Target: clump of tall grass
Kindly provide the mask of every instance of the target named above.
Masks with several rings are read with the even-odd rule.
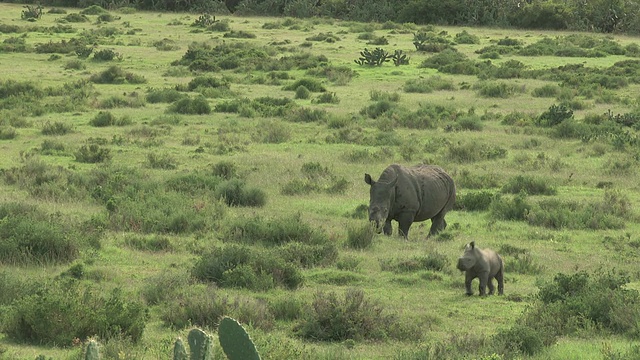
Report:
[[[358,226],[352,225],[347,228],[347,233],[346,246],[353,249],[366,249],[370,248],[373,244],[373,240],[375,236],[376,232],[374,227],[369,223],[365,223]]]
[[[437,252],[432,252],[427,254],[410,258],[397,258],[379,259],[381,270],[386,271],[390,271],[398,273],[413,272],[424,270],[443,271],[449,263],[449,261],[445,255]]]
[[[502,187],[501,192],[506,193],[517,194],[523,192],[529,195],[553,195],[557,194],[557,189],[550,184],[549,180],[541,177],[522,175],[518,175],[508,180]]]
[[[209,252],[202,255],[196,262],[192,270],[192,274],[196,279],[214,282],[220,287],[245,288],[260,291],[268,290],[280,286],[289,289],[297,289],[304,281],[300,268],[286,261],[279,252],[258,249],[241,245],[232,244],[222,247],[213,249]]]
[[[306,313],[295,330],[298,336],[307,339],[313,339],[317,341],[374,340],[387,338],[400,339],[407,336],[414,339],[421,339],[422,333],[418,326],[403,326],[395,313],[390,313],[380,304],[376,301],[367,299],[363,291],[356,288],[350,288],[345,291],[343,299],[334,292],[319,292],[315,294],[311,307],[311,311]]]

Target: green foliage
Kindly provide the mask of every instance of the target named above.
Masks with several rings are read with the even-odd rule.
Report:
[[[353,61],[359,65],[376,66],[380,66],[386,62],[390,61],[391,56],[386,51],[381,48],[376,48],[372,51],[370,51],[366,48],[360,52],[361,57]]]
[[[540,330],[533,329],[525,325],[516,324],[510,328],[501,330],[499,333],[494,336],[495,341],[503,346],[507,350],[515,351],[529,356],[534,355],[542,351],[544,347],[544,343],[543,336],[540,332]]]
[[[34,21],[41,18],[42,17],[43,9],[44,9],[41,5],[37,4],[39,5],[28,5],[22,6],[26,9],[22,11],[21,16],[22,20]]]
[[[517,194],[523,192],[529,195],[556,195],[557,191],[555,187],[552,186],[548,180],[541,177],[530,176],[526,175],[517,175],[506,182],[500,190],[504,193]]]
[[[525,196],[523,194],[519,194],[513,197],[495,196],[489,207],[490,214],[493,218],[501,220],[525,220],[532,207],[526,200]]]
[[[0,126],[0,140],[8,140],[13,139],[17,136],[17,132],[16,131],[13,127],[9,126]]]
[[[182,114],[194,114],[198,115],[209,114],[212,110],[210,105],[208,101],[204,96],[198,96],[194,98],[185,97],[178,100],[171,104],[167,110],[169,112],[177,113]]]
[[[493,191],[482,190],[478,191],[464,192],[465,193],[458,192],[456,195],[456,200],[455,207],[460,210],[467,211],[484,211],[488,209],[495,195]]]
[[[446,150],[446,156],[449,160],[460,163],[467,163],[480,161],[482,160],[497,159],[506,157],[507,150],[501,147],[495,145],[481,144],[474,141],[472,142],[453,144],[449,145]]]
[[[547,127],[552,127],[557,125],[573,117],[573,111],[569,109],[564,105],[557,105],[553,104],[548,110],[544,112],[536,119],[536,123],[540,126]]]
[[[229,360],[259,360],[260,356],[257,351],[253,342],[243,327],[234,319],[228,317],[224,317],[219,324],[218,331],[219,340],[224,352]]]
[[[273,219],[266,219],[256,216],[236,219],[228,224],[224,239],[230,241],[246,244],[262,244],[266,246],[277,246],[286,244],[292,242],[298,242],[313,245],[323,245],[329,243],[329,239],[327,235],[321,231],[312,227],[301,219],[301,215],[297,214],[287,218]]]
[[[471,34],[469,33],[465,30],[463,30],[455,35],[454,39],[457,44],[480,44],[480,38],[476,35]]]
[[[244,181],[240,179],[231,179],[221,182],[216,188],[215,193],[216,197],[220,199],[230,206],[242,206],[261,207],[266,204],[266,194],[262,189],[255,187],[248,187]]]
[[[399,320],[393,315],[386,313],[383,306],[376,302],[367,299],[364,292],[360,289],[350,288],[345,291],[344,299],[340,299],[335,292],[319,292],[315,294],[311,311],[305,315],[295,332],[301,337],[318,341],[337,341],[370,339],[397,338],[400,334],[393,332]]]
[[[15,302],[7,316],[2,328],[8,337],[21,343],[42,344],[71,345],[74,339],[85,339],[90,336],[96,335],[104,339],[122,336],[130,338],[133,342],[137,342],[141,339],[148,317],[147,310],[141,303],[129,300],[120,288],[116,288],[109,293],[102,293],[96,288],[73,281],[67,282],[60,280],[42,287],[38,292],[29,295]]]
[[[279,253],[272,251],[261,251],[248,247],[231,244],[222,248],[215,248],[208,253],[202,255],[196,262],[192,270],[192,274],[196,279],[215,282],[219,287],[245,288],[257,291],[264,291],[279,286],[289,289],[295,289],[302,285],[304,280],[299,268],[286,261]]]
[[[425,255],[412,257],[408,259],[401,259],[397,258],[391,259],[380,259],[380,266],[383,271],[392,271],[398,273],[413,272],[425,270],[439,271],[443,271],[446,266],[448,265],[449,261],[446,256],[437,252],[433,252]]]
[[[32,206],[15,203],[1,203],[0,208],[0,235],[3,240],[0,244],[0,263],[9,264],[49,264],[66,263],[74,260],[86,245],[81,232],[63,218],[45,213]]]
[[[115,59],[122,61],[123,57],[123,55],[117,52],[112,49],[102,49],[93,53],[93,60],[96,61],[111,61]]]
[[[75,160],[81,163],[96,163],[105,162],[110,160],[112,156],[109,148],[102,147],[97,144],[86,144],[79,147],[74,154]]]
[[[68,133],[72,131],[72,126],[61,122],[54,122],[52,123],[48,121],[42,126],[41,133],[44,135],[63,135]]]
[[[147,81],[143,76],[134,74],[126,71],[115,65],[110,67],[106,70],[98,74],[94,74],[90,76],[90,81],[99,84],[122,84],[126,83],[131,84],[141,84]]]
[[[146,101],[150,103],[172,103],[187,97],[189,96],[177,90],[169,88],[165,89],[149,89],[146,97]]]
[[[347,238],[346,243],[347,247],[354,249],[366,249],[371,247],[373,243],[373,239],[376,232],[374,227],[370,223],[366,223],[359,226],[349,226],[347,229]]]
[[[482,81],[484,82],[479,82],[473,85],[472,88],[477,91],[479,95],[483,97],[494,98],[507,98],[512,96],[518,93],[523,91],[523,89],[515,84],[511,84],[504,82],[500,82]]]
[[[207,28],[220,21],[215,19],[215,16],[207,13],[204,14],[200,15],[191,25],[192,27],[196,27]]]
[[[311,92],[326,92],[326,88],[322,84],[321,82],[315,79],[305,78],[298,80],[287,86],[283,87],[283,90],[292,91],[296,91],[300,86],[304,86],[305,88]]]
[[[129,125],[132,123],[131,119],[125,116],[118,118],[109,111],[100,111],[96,116],[89,121],[90,125],[97,127],[116,126],[120,126]]]
[[[323,167],[319,162],[310,162],[302,165],[300,178],[295,178],[284,185],[281,191],[283,195],[296,195],[312,193],[323,193],[335,194],[344,193],[349,185],[346,179],[335,177],[327,167]]]

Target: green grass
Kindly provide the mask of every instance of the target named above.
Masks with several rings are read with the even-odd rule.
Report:
[[[305,30],[262,26],[282,19],[256,17],[216,16],[228,23],[230,31],[256,34],[254,39],[224,38],[222,32],[190,32],[197,14],[136,12],[131,14],[112,12],[122,18],[105,26],[92,22],[70,23],[76,33],[30,32],[25,41],[29,46],[80,37],[82,32],[110,26],[133,34],[93,39],[100,49],[108,48],[122,55],[122,61],[96,62],[71,55],[49,62],[50,53],[0,53],[2,79],[35,83],[46,94],[0,108],[0,127],[13,126],[15,137],[0,140],[0,203],[27,203],[68,224],[90,224],[104,233],[91,235],[100,246],[81,247],[72,263],[23,264],[19,261],[0,264],[0,271],[28,284],[51,280],[80,263],[85,272],[82,282],[99,282],[105,293],[118,286],[129,298],[142,301],[149,282],[178,269],[188,274],[202,255],[229,244],[227,226],[243,219],[262,219],[266,225],[298,222],[321,232],[338,250],[338,260],[325,265],[300,269],[305,284],[293,291],[278,287],[265,291],[225,287],[225,297],[263,301],[283,313],[286,306],[311,306],[316,292],[334,292],[340,300],[349,288],[355,288],[398,318],[403,327],[387,339],[372,341],[315,342],[293,335],[302,320],[295,309],[273,321],[272,329],[246,326],[263,358],[358,359],[419,358],[421,347],[456,343],[464,350],[473,342],[469,334],[488,337],[514,325],[532,302],[540,281],[550,281],[555,274],[615,268],[631,274],[630,288],[640,288],[637,260],[640,235],[637,208],[640,198],[637,182],[638,144],[618,147],[606,136],[590,139],[552,137],[550,131],[531,122],[502,123],[503,116],[517,111],[535,118],[560,102],[553,97],[532,96],[534,89],[560,82],[526,78],[483,80],[514,86],[508,98],[481,96],[475,89],[484,82],[476,76],[447,74],[417,66],[433,54],[415,51],[412,32],[383,30],[380,24],[363,24],[327,19],[294,20]],[[628,199],[632,212],[623,218],[623,229],[594,230],[578,226],[556,230],[519,221],[496,220],[486,211],[452,211],[447,215],[447,231],[427,240],[430,222],[413,224],[409,240],[375,234],[368,246],[348,246],[349,237],[365,231],[366,219],[351,216],[360,205],[368,203],[369,189],[362,179],[365,172],[376,178],[389,163],[423,163],[439,164],[455,179],[467,179],[458,192],[483,191],[497,193],[513,179],[533,179],[554,189],[549,195],[529,194],[526,201],[536,203],[552,198],[563,203],[593,204],[603,201],[605,183]],[[271,73],[258,69],[197,73],[170,64],[184,56],[191,41],[215,46],[240,42],[278,58],[306,52],[326,56],[331,66],[351,69],[357,75],[337,81],[299,69]],[[454,266],[464,244],[473,239],[479,247],[523,249],[535,266],[520,272],[506,270],[505,296],[482,299],[464,296],[464,277]],[[259,110],[247,108],[237,113],[172,114],[166,101],[144,101],[150,92],[168,89],[211,106],[242,99],[290,99],[297,107],[327,115],[299,120],[289,113],[264,118]],[[233,164],[233,179],[264,193],[264,206],[227,206],[220,203],[213,188],[161,195],[169,179],[183,175],[213,176],[213,164]],[[137,345],[111,339],[107,347],[137,359],[168,358],[175,337],[186,337],[187,329],[171,329],[162,320],[163,313],[180,307],[169,299],[148,304],[150,318]],[[604,332],[585,330],[575,336],[566,336],[529,359],[601,359],[605,350],[625,352],[636,340]],[[479,38],[480,43],[454,46],[473,61],[482,61],[476,51],[508,36],[527,45],[546,37],[567,36],[563,32],[436,27],[452,38],[463,30]],[[147,80],[144,84],[95,84],[84,102],[75,102],[63,112],[56,112],[65,101],[65,85],[102,73],[112,65]],[[354,61],[367,44],[353,28],[373,27],[373,37],[386,37],[390,44],[380,46],[391,53],[398,48],[410,57],[409,65],[358,66]],[[586,106],[572,115],[578,123],[588,115],[637,113],[637,83],[613,91],[620,101],[604,104],[589,96],[574,94]],[[47,347],[15,342],[0,331],[0,359],[32,359],[41,354],[58,359],[75,359],[80,351],[78,347]],[[529,69],[546,69],[574,63],[604,70],[627,56],[595,58],[529,57],[503,54],[494,65],[517,59]],[[173,209],[156,205],[153,200],[170,199],[188,214],[211,214],[215,206],[226,206],[223,216],[212,216],[188,232],[180,232],[180,218],[160,215]],[[295,91],[284,89],[302,79],[310,79],[341,101],[318,104],[309,99],[296,99]],[[96,126],[91,122],[103,111],[99,104],[118,96],[145,106],[109,108],[113,119],[127,119],[125,126]],[[404,128],[401,122],[429,112],[417,110],[426,105],[453,109],[450,116],[428,122],[433,129]],[[376,103],[371,94],[400,94],[392,109],[374,119],[362,116],[360,111]],[[440,270],[408,266],[402,271],[385,271],[380,266],[427,258],[434,254],[447,261]],[[76,161],[73,155],[85,143],[109,150],[109,158],[97,163]],[[194,78],[210,76],[229,85],[228,91],[200,93],[188,86]],[[21,4],[0,4],[0,23],[30,26],[30,22],[20,21]],[[436,77],[454,89],[406,93],[405,86]],[[204,296],[195,282],[174,285],[177,297]],[[134,180],[122,174],[107,181],[95,174],[104,169],[141,172]],[[152,226],[142,221],[147,213],[178,220],[170,226]],[[35,160],[52,166],[39,177],[19,170]],[[335,33],[339,42],[313,41],[311,47],[300,47],[310,35]],[[313,185],[316,191],[295,191],[283,196],[283,188],[298,181]],[[63,134],[42,135],[44,125],[60,123],[72,130]],[[418,327],[423,333],[422,338],[397,339],[398,331]],[[263,139],[274,123],[286,136],[272,143]],[[65,14],[45,14],[34,25],[52,26]],[[42,152],[44,141],[65,145],[62,152]],[[482,125],[470,130],[455,121],[469,116]],[[128,206],[130,223],[116,220],[118,206]],[[463,148],[474,155],[461,160],[449,151]],[[623,46],[637,41],[637,37],[610,37]],[[176,46],[158,50],[156,44],[166,38]],[[253,243],[256,252],[273,250],[269,244]],[[78,59],[84,66],[65,69],[67,62]],[[341,180],[340,191],[324,191]],[[70,174],[65,178],[46,179],[54,173]],[[124,202],[126,194],[136,194],[141,198]],[[23,119],[21,127],[10,124],[10,119]],[[515,193],[528,184],[511,184]],[[370,154],[365,160],[352,160],[359,154]],[[304,172],[311,166],[326,172]],[[276,47],[268,44],[286,41],[286,45]],[[467,351],[470,358],[483,356]],[[167,25],[179,19],[183,25]],[[624,128],[636,136],[637,129]]]

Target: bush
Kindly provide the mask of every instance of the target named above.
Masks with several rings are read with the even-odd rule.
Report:
[[[515,351],[530,356],[537,354],[544,349],[543,337],[540,333],[539,330],[533,329],[525,325],[517,324],[510,328],[501,330],[494,336],[494,340],[501,345],[506,350]]]
[[[508,183],[504,184],[501,190],[504,193],[517,194],[523,192],[529,195],[557,195],[557,189],[551,185],[548,180],[540,177],[529,176],[525,175],[518,175],[508,180]]]
[[[164,307],[160,316],[166,326],[181,329],[194,326],[206,328],[216,328],[223,316],[230,316],[243,323],[251,324],[255,327],[267,331],[271,330],[274,325],[274,316],[265,302],[251,298],[241,297],[232,298],[224,294],[215,286],[205,285],[207,286],[197,285],[186,288],[180,292]]]
[[[13,127],[7,126],[0,126],[0,140],[8,140],[13,139],[17,136],[17,132],[16,131]]]
[[[196,279],[215,282],[218,286],[225,287],[247,288],[254,290],[267,290],[279,285],[289,289],[295,289],[303,283],[303,279],[300,269],[288,263],[279,255],[273,252],[255,250],[251,248],[232,244],[222,248],[215,248],[210,252],[203,255],[197,261],[192,270],[192,274]]]
[[[300,324],[295,330],[300,337],[317,341],[372,340],[379,340],[389,337],[394,338],[399,336],[393,332],[397,328],[398,322],[396,316],[386,314],[383,307],[376,302],[368,300],[362,290],[351,288],[345,291],[343,300],[338,298],[335,292],[326,293],[322,292],[316,293],[311,307],[311,311],[305,314]]]
[[[189,96],[174,89],[168,88],[166,89],[149,89],[149,90],[146,96],[146,101],[150,103],[171,103],[188,97]]]
[[[370,223],[366,223],[360,226],[349,226],[347,230],[347,238],[346,243],[347,247],[354,249],[366,249],[371,247],[373,243],[373,239],[376,232],[374,227]]]
[[[96,163],[103,162],[107,161],[111,159],[110,149],[104,148],[97,144],[85,144],[80,147],[74,154],[76,161],[83,163]]]
[[[228,206],[244,206],[261,207],[266,204],[266,193],[262,190],[258,188],[248,188],[243,180],[237,179],[231,179],[222,182],[217,186],[215,191],[216,197],[224,201]]]
[[[77,339],[84,340],[91,336],[98,336],[104,339],[108,339],[123,336],[129,338],[135,343],[141,340],[148,316],[147,309],[138,302],[128,300],[127,296],[118,287],[109,294],[102,294],[93,287],[82,285],[78,282],[58,280],[47,286],[40,288],[38,292],[29,295],[15,302],[6,317],[6,322],[3,326],[3,330],[9,338],[22,343],[70,346]]]
[[[112,49],[102,49],[98,51],[93,53],[93,60],[96,61],[111,61],[115,59],[119,60],[120,62],[123,58],[123,55],[117,52]]]
[[[118,118],[109,111],[100,111],[94,118],[89,121],[90,125],[97,127],[116,126],[120,126],[132,124],[130,118],[126,117]]]
[[[199,115],[208,114],[211,112],[211,107],[209,103],[205,97],[201,96],[198,96],[194,98],[183,98],[178,100],[169,106],[167,111],[181,114],[195,114]]]
[[[254,244],[259,243],[268,246],[277,246],[286,244],[290,242],[298,242],[313,245],[321,245],[329,243],[329,239],[325,233],[313,228],[302,220],[300,213],[289,218],[275,219],[265,219],[260,217],[240,218],[233,221],[228,224],[224,233],[224,240],[246,244]]]
[[[0,207],[0,236],[3,240],[0,244],[0,263],[25,265],[32,264],[48,264],[67,263],[74,260],[79,254],[83,246],[81,233],[62,219],[46,214],[31,206],[14,203],[2,203]]]
[[[303,78],[303,79],[298,80],[293,83],[283,87],[283,90],[290,91],[297,91],[298,87],[303,86],[311,92],[326,92],[326,88],[318,81],[314,79]]]
[[[525,195],[519,194],[514,197],[495,196],[491,203],[489,209],[491,216],[496,219],[503,220],[525,220],[527,215],[532,208],[532,207],[526,200]]]
[[[106,70],[98,74],[92,74],[89,81],[100,84],[122,84],[126,83],[133,84],[139,84],[146,83],[147,80],[143,76],[132,74],[134,73],[126,72],[119,67],[114,65],[110,67]]]
[[[426,270],[441,271],[446,267],[449,261],[446,256],[437,252],[433,252],[422,256],[414,256],[413,258],[405,259],[380,259],[380,266],[383,271],[392,271],[398,273],[413,272]]]
[[[488,209],[495,195],[493,192],[484,190],[482,191],[477,191],[461,193],[459,191],[456,195],[455,205],[456,209],[466,211],[484,211]]]
[[[72,131],[72,126],[61,122],[56,122],[50,123],[52,122],[47,121],[44,125],[41,131],[42,135],[64,135]]]

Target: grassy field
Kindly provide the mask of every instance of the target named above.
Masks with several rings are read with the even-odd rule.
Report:
[[[638,344],[635,336],[589,324],[530,355],[494,348],[495,337],[516,325],[536,302],[537,289],[560,273],[623,271],[629,276],[625,289],[640,289],[637,261],[640,229],[635,209],[640,200],[637,171],[640,155],[637,133],[639,78],[635,72],[638,38],[560,32],[359,23],[325,19],[287,19],[218,15],[210,27],[195,26],[201,14],[112,11],[109,18],[86,14],[87,22],[70,22],[67,17],[81,9],[65,9],[66,13],[47,13],[33,23],[21,19],[22,5],[0,3],[0,102],[0,236],[13,237],[8,228],[12,214],[4,215],[6,204],[33,205],[77,247],[77,254],[61,260],[50,253],[26,262],[21,255],[36,250],[0,248],[0,318],[9,319],[22,299],[66,278],[101,295],[119,288],[126,300],[140,303],[148,313],[140,340],[136,343],[124,336],[101,339],[107,359],[168,359],[176,337],[185,337],[192,324],[215,334],[215,323],[191,319],[185,324],[174,320],[185,307],[202,316],[221,298],[228,302],[227,313],[243,321],[264,359],[374,359],[483,358],[578,359],[618,358]],[[271,228],[305,226],[324,238],[323,246],[338,251],[335,257],[310,266],[296,266],[304,283],[292,290],[280,285],[263,291],[199,281],[192,276],[194,265],[214,248],[223,248],[242,238],[241,223]],[[427,238],[430,222],[413,224],[408,240],[375,234],[371,245],[360,249],[349,244],[349,238],[367,227],[367,215],[356,210],[369,203],[365,172],[376,178],[388,164],[439,164],[456,180],[460,205],[446,217],[449,228],[438,236]],[[316,300],[335,294],[338,301],[357,291],[394,321],[381,327],[384,335],[318,341],[299,333]],[[465,244],[470,242],[502,252],[506,263],[505,297],[464,296],[464,275],[454,268]],[[416,51],[415,35],[421,31],[448,43],[477,68],[511,66],[516,59],[522,67],[518,76],[485,78],[475,73],[454,73],[422,65],[442,52]],[[79,358],[82,341],[54,345],[46,341],[19,341],[5,325],[0,330],[0,359]],[[516,51],[546,39],[565,39],[573,36],[591,44],[616,44],[621,51],[580,56],[524,55]],[[264,195],[264,203],[253,206],[228,206],[216,191],[195,190],[224,165],[231,169],[239,187]],[[212,71],[196,70],[203,64],[177,64],[192,49],[218,49],[220,59],[236,46],[235,58],[215,65]],[[409,64],[356,65],[362,50],[402,50],[409,58]],[[186,99],[202,99],[212,110],[201,114],[171,109],[179,100],[149,101],[161,89]],[[92,53],[85,59],[73,51],[43,52],[44,45],[68,43],[80,38]],[[555,104],[574,111],[570,119],[548,126],[537,120]],[[571,63],[590,69],[564,81],[543,76]],[[507,38],[517,42],[508,53],[482,60],[482,50]],[[521,185],[529,179],[552,191],[551,195],[504,190],[507,184]],[[630,61],[629,71],[615,78],[624,85],[604,85],[608,70],[620,61]],[[519,196],[532,206],[509,221],[498,208],[512,206]],[[107,84],[96,80],[113,66],[127,75]],[[254,252],[284,251],[256,239],[245,243]],[[323,87],[323,91],[285,90],[301,79]],[[218,79],[224,86],[190,87],[195,78]],[[114,60],[98,61],[93,56],[103,50],[113,50]],[[475,43],[455,42],[457,33],[477,36]],[[469,211],[472,195],[489,194],[478,201],[479,211]],[[95,125],[106,112],[115,120],[105,126]],[[168,191],[170,182],[184,181],[183,191]],[[424,258],[441,262],[439,267],[420,265]],[[626,115],[633,121],[623,126],[615,115]],[[536,90],[547,87],[550,95],[536,96]],[[285,106],[259,105],[264,98],[267,104],[285,102]],[[296,65],[284,67],[289,58],[297,58]],[[405,91],[414,82],[421,91]],[[182,222],[163,224],[163,219],[177,219]],[[386,45],[368,43],[382,37]],[[187,183],[189,175],[203,183]],[[15,42],[25,50],[10,50]],[[591,74],[603,75],[582,83]],[[301,65],[307,54],[310,67]],[[215,355],[224,356],[216,343]]]

